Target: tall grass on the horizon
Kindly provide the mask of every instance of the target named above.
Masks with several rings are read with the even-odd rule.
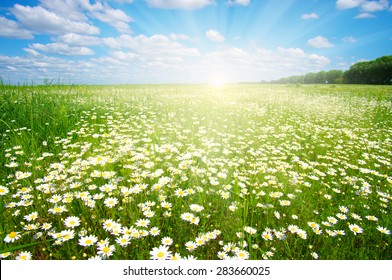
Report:
[[[223,87],[174,85],[149,86],[10,86],[2,84],[0,90],[0,208],[0,252],[3,259],[250,259],[390,259],[392,255],[391,240],[392,221],[390,211],[392,184],[392,93],[390,87],[327,85],[308,86],[254,85],[228,85]]]

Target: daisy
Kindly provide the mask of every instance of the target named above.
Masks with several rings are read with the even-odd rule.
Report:
[[[190,241],[186,243],[185,242],[186,249],[191,252],[195,250],[197,248],[197,244],[194,242]]]
[[[77,243],[81,246],[86,247],[94,245],[97,241],[97,237],[93,236],[94,235],[90,235],[88,236],[84,236],[79,239],[79,243]]]
[[[154,227],[150,229],[150,235],[154,236],[158,236],[160,233],[160,231],[158,227]]]
[[[378,221],[378,218],[374,216],[366,216],[367,219],[371,221]]]
[[[16,258],[16,260],[31,260],[32,256],[32,254],[31,253],[27,251],[22,251],[24,252],[20,252]]]
[[[118,199],[114,197],[108,197],[110,198],[106,198],[104,201],[105,206],[109,208],[113,208],[114,206],[118,204]]]
[[[98,255],[102,258],[106,258],[112,256],[115,251],[115,246],[108,243],[103,245],[102,245],[98,247]]]
[[[388,229],[384,227],[378,226],[377,229],[378,230],[382,233],[389,235],[390,234],[390,230],[388,230]]]
[[[21,236],[18,231],[17,233],[13,231],[8,234],[7,235],[4,240],[4,242],[9,243],[11,243],[21,238]]]
[[[72,230],[64,230],[60,232],[62,241],[67,241],[73,239],[75,235],[75,232]]]
[[[269,231],[264,231],[262,234],[262,238],[265,240],[270,241],[268,240],[273,240],[273,236],[271,232]]]
[[[69,216],[71,217],[67,217],[64,221],[65,226],[68,228],[72,228],[76,227],[80,225],[80,220],[79,218],[74,216]]]
[[[237,259],[241,259],[244,260],[249,259],[249,253],[247,251],[243,250],[240,250],[236,251],[235,255]]]
[[[294,225],[289,225],[288,228],[289,231],[294,234],[295,233],[296,233],[299,228],[298,226]]]
[[[228,257],[227,253],[223,251],[219,251],[221,252],[218,252],[217,257],[218,255],[218,258],[222,260],[226,260]]]
[[[125,234],[126,235],[121,236],[123,237],[119,237],[116,239],[116,243],[123,247],[125,247],[129,245],[130,243],[130,236]]]
[[[186,221],[191,221],[194,217],[195,216],[191,213],[186,213],[188,212],[181,214],[181,219],[185,220]]]
[[[297,231],[297,235],[301,237],[303,239],[307,239],[307,235],[306,231],[302,230],[303,229],[298,229]]]
[[[316,252],[312,252],[311,255],[314,259],[318,259],[319,257],[317,253]]]
[[[171,258],[172,254],[168,249],[169,249],[169,247],[164,245],[162,245],[158,247],[159,248],[155,247],[153,248],[151,252],[150,250],[150,259],[155,260],[166,260]]]
[[[136,222],[136,226],[141,227],[145,227],[147,228],[150,222],[150,220],[146,219],[140,219]]]
[[[355,224],[350,224],[349,226],[350,230],[355,234],[353,235],[356,235],[363,232],[363,229],[362,228]]]
[[[173,239],[169,237],[166,237],[162,238],[161,242],[163,245],[167,245],[168,246],[172,245],[173,241]]]
[[[337,216],[337,217],[342,220],[346,220],[347,218],[347,216],[346,215],[342,213],[339,213],[335,215]]]
[[[1,185],[0,186],[0,194],[1,196],[5,196],[9,191],[9,189],[8,188]]]

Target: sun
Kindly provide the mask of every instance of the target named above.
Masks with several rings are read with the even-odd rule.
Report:
[[[211,84],[212,86],[218,88],[222,87],[224,84],[224,82],[222,80],[218,79],[214,80],[211,82]]]

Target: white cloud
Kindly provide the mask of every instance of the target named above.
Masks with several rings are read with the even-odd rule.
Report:
[[[76,46],[92,46],[101,44],[102,41],[99,37],[87,35],[82,35],[74,33],[68,33],[58,37],[57,40],[66,44]]]
[[[11,11],[18,20],[23,27],[31,31],[31,32],[40,34],[44,33],[48,34],[59,35],[67,33],[72,32],[83,34],[98,34],[100,30],[96,27],[87,23],[78,21],[72,21],[64,17],[60,16],[55,13],[51,12],[40,6],[32,7],[15,4]]]
[[[90,16],[112,26],[122,33],[131,33],[131,30],[128,24],[132,21],[132,18],[125,13],[119,9],[114,9],[107,4],[108,3],[101,4],[101,2],[97,2],[97,3],[92,5],[88,2],[83,5],[88,11]]]
[[[365,0],[337,0],[336,3],[336,7],[339,9],[349,9],[357,7],[359,7],[361,3],[365,2]]]
[[[75,21],[79,21],[86,22],[88,19],[81,8],[81,2],[84,0],[40,0],[40,6],[51,12],[52,12],[57,15],[66,15],[67,20]]]
[[[171,33],[170,36],[171,39],[176,40],[190,40],[190,37],[187,35],[183,34]]]
[[[351,43],[356,43],[357,41],[357,39],[351,36],[347,36],[349,37],[345,37],[342,39],[344,42]]]
[[[33,37],[32,33],[30,31],[23,29],[19,26],[17,22],[8,19],[4,17],[0,16],[0,36],[3,37],[21,39],[32,39]]]
[[[207,31],[206,30],[205,36],[210,40],[214,42],[223,42],[225,39],[218,31],[211,29]]]
[[[43,44],[38,43],[30,44],[29,43],[29,48],[37,51],[41,51],[46,53],[50,53],[63,55],[72,56],[83,56],[90,55],[94,54],[94,51],[89,48],[85,47],[75,46],[68,46],[67,44],[63,43],[55,42],[57,43]]]
[[[189,10],[200,9],[213,4],[216,2],[213,0],[186,0],[188,1],[180,0],[146,0],[147,4],[151,7],[163,9],[182,9]]]
[[[236,6],[234,5],[248,6],[250,4],[250,0],[230,0],[226,2],[228,6]]]
[[[325,37],[321,36],[317,36],[313,38],[308,40],[307,45],[314,48],[326,48],[333,47],[333,44],[329,42],[329,40]]]
[[[375,15],[374,15],[370,13],[361,13],[359,14],[354,18],[359,19],[364,19],[375,18]]]
[[[365,0],[337,0],[336,3],[336,7],[339,9],[347,9],[358,8],[361,12],[354,18],[363,19],[369,18],[373,18],[375,17],[372,13],[378,12],[390,9],[389,2],[388,0],[367,1]]]
[[[301,18],[306,20],[311,19],[318,19],[319,17],[320,16],[316,13],[312,13],[308,14],[303,14],[301,17]]]
[[[389,5],[388,1],[382,0],[380,1],[366,1],[361,5],[361,9],[365,12],[368,12],[371,13],[386,10],[388,9]]]

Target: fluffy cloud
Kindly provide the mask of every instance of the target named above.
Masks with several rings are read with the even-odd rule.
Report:
[[[248,6],[250,4],[250,0],[229,0],[228,2],[227,0],[227,5],[230,6],[239,5],[244,6]]]
[[[50,53],[63,55],[72,56],[81,56],[90,55],[94,54],[94,51],[86,47],[74,46],[72,47],[66,44],[55,42],[57,43],[43,44],[38,43],[30,44],[29,43],[29,48],[37,51],[41,51],[46,53]]]
[[[0,36],[9,38],[26,39],[32,39],[33,37],[32,33],[31,32],[20,27],[17,22],[8,19],[0,16]]]
[[[83,34],[98,34],[99,30],[98,28],[89,24],[85,22],[77,21],[73,21],[67,18],[63,17],[40,6],[32,7],[15,4],[11,11],[20,23],[24,28],[29,30],[34,33],[43,34],[41,33],[57,35],[73,32]]]
[[[213,0],[189,0],[185,1],[181,0],[146,0],[147,4],[151,7],[163,9],[182,9],[189,10],[200,9],[213,4],[216,2]]]
[[[223,42],[225,39],[218,31],[210,29],[211,30],[206,31],[205,35],[210,41],[217,42]]]
[[[317,36],[313,38],[308,40],[307,45],[314,48],[326,48],[333,47],[333,44],[329,42],[329,40],[325,37],[321,36]]]
[[[311,19],[317,19],[319,18],[318,14],[314,13],[309,13],[311,14],[303,14],[301,17],[301,18],[306,20]]]
[[[82,35],[74,33],[68,33],[58,37],[57,40],[66,44],[76,46],[92,46],[101,44],[102,42],[101,38],[94,36],[86,35]]]
[[[347,9],[358,8],[361,12],[354,18],[362,19],[369,18],[373,18],[375,17],[372,13],[378,12],[390,9],[388,0],[367,1],[365,0],[337,0],[336,3],[336,7],[339,9]]]
[[[360,6],[361,3],[365,2],[365,0],[337,0],[336,3],[336,7],[339,9],[349,9],[354,8]]]

